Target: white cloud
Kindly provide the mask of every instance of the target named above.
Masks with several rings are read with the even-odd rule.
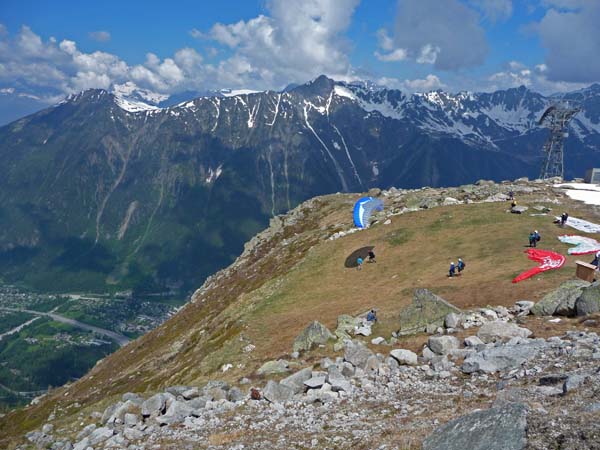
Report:
[[[109,32],[105,31],[93,31],[88,34],[90,38],[96,41],[101,42],[106,42],[110,40],[111,39],[111,35]]]
[[[403,49],[409,58],[421,64],[432,64],[436,69],[452,71],[480,65],[484,62],[488,49],[484,31],[480,24],[480,17],[478,13],[458,0],[445,0],[442,7],[438,0],[399,0],[392,44],[387,38],[387,32],[378,32],[379,44],[384,50]]]
[[[547,51],[545,61],[547,68],[547,76],[549,80],[560,82],[570,82],[583,83],[596,82],[600,80],[600,34],[598,26],[600,22],[600,2],[596,0],[554,0],[545,2],[550,7],[535,28],[539,34],[542,45]]]
[[[544,63],[536,65],[532,69],[517,61],[510,61],[504,70],[494,73],[488,77],[487,82],[482,88],[487,91],[525,86],[533,90],[546,94],[571,91],[585,87],[587,84],[551,80],[547,78],[547,68]]]
[[[438,56],[441,50],[438,46],[430,44],[426,44],[426,45],[422,47],[419,55],[416,59],[416,62],[420,64],[435,64]]]
[[[405,80],[403,83],[405,90],[422,92],[445,88],[446,86],[436,75],[430,74],[423,79]]]
[[[264,85],[273,83],[282,86],[290,82],[304,81],[323,73],[333,76],[344,76],[350,71],[350,64],[348,55],[349,45],[343,36],[350,24],[353,13],[360,0],[308,0],[301,2],[291,2],[284,0],[271,0],[266,3],[270,16],[261,15],[252,19],[231,24],[215,24],[207,34],[212,40],[231,49],[234,53],[230,59],[221,62],[218,69],[234,71],[222,75],[230,77],[231,81],[241,85],[252,82]]]
[[[388,62],[395,62],[405,60],[407,57],[407,52],[403,49],[396,49],[387,53],[381,53],[377,51],[373,54],[381,61]]]
[[[429,74],[424,79],[410,79],[400,80],[396,78],[386,77],[381,77],[375,80],[378,85],[393,89],[398,89],[404,92],[412,93],[415,92],[426,92],[439,89],[443,89],[448,86],[442,82],[439,77],[433,74]]]

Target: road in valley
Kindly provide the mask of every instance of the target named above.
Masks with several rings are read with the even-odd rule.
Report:
[[[43,316],[48,317],[55,321],[63,323],[79,328],[96,333],[97,334],[105,336],[115,341],[121,348],[131,341],[129,338],[113,331],[86,324],[79,321],[62,316],[53,312],[43,312],[31,310],[5,307],[0,307],[0,310],[14,312],[20,312],[27,313],[38,316]]]

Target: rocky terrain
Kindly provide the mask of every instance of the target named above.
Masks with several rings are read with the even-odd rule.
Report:
[[[12,448],[98,449],[103,448],[267,448],[584,449],[598,448],[600,340],[597,336],[600,306],[600,285],[570,281],[574,268],[566,268],[514,285],[510,283],[514,269],[530,267],[522,255],[524,234],[534,226],[541,231],[546,247],[565,253],[567,247],[551,235],[563,233],[542,210],[567,208],[575,216],[597,221],[595,209],[572,201],[550,183],[521,180],[497,184],[484,181],[456,188],[371,191],[383,199],[386,207],[367,231],[353,230],[347,210],[357,196],[337,195],[316,198],[271,221],[271,226],[247,243],[243,254],[229,267],[206,280],[188,305],[162,326],[104,359],[86,377],[35,400],[29,407],[0,418],[5,446]],[[379,261],[359,271],[342,268],[345,256],[365,243],[375,243]],[[429,266],[456,253],[470,256],[466,274],[452,281],[435,273],[447,269],[445,261],[432,271]],[[365,282],[379,286],[370,299],[348,296]],[[510,190],[528,210],[520,214],[507,213]],[[420,277],[414,280],[393,268],[406,261]],[[377,324],[367,324],[364,313],[374,304],[379,308]],[[470,237],[469,241],[447,238],[455,235],[458,224]],[[421,247],[426,256],[410,258]],[[328,282],[331,275],[340,281],[333,286]],[[426,305],[418,315],[416,305]],[[484,239],[493,232],[495,240]]]
[[[104,410],[80,415],[77,426],[55,429],[51,422],[26,436],[37,447],[85,450],[91,448],[141,449],[164,448],[254,448],[258,449],[291,448],[419,448],[423,436],[430,434],[422,443],[422,449],[591,449],[600,447],[600,427],[597,421],[600,410],[600,337],[594,332],[574,332],[548,338],[529,338],[531,331],[518,325],[514,320],[529,313],[533,302],[521,302],[509,311],[503,307],[462,314],[450,313],[445,318],[446,327],[430,336],[420,355],[405,349],[386,350],[390,343],[379,340],[382,353],[374,353],[359,340],[343,337],[343,355],[335,359],[323,358],[317,365],[304,367],[277,381],[271,379],[263,386],[250,387],[250,380],[242,380],[241,389],[223,381],[211,381],[202,387],[174,386],[146,398],[128,392]],[[297,340],[306,348],[335,336],[321,326],[312,324]],[[341,316],[336,334],[364,334],[369,325],[362,320]],[[287,373],[302,365],[301,359],[292,363],[264,364],[262,374]],[[457,328],[469,329],[479,324],[478,333],[461,342],[454,335]],[[596,296],[600,296],[600,286],[592,286]],[[441,426],[449,417],[458,417]],[[60,437],[75,436],[72,440]]]

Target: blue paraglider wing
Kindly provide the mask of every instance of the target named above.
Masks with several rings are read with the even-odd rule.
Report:
[[[373,211],[383,211],[383,203],[381,200],[370,197],[363,197],[355,203],[353,215],[354,219],[354,223],[357,227],[361,228],[365,228],[369,226],[369,220]]]

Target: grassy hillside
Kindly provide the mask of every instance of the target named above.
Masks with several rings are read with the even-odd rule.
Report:
[[[521,215],[508,214],[508,202],[478,203],[436,207],[392,216],[388,226],[381,220],[369,229],[334,240],[327,239],[337,231],[350,229],[352,206],[358,195],[329,195],[304,203],[249,243],[245,252],[232,266],[209,279],[194,295],[193,301],[162,326],[101,361],[90,373],[77,382],[54,391],[39,403],[0,419],[0,444],[6,446],[11,438],[40,425],[53,411],[59,423],[70,423],[80,411],[99,410],[118,395],[128,391],[149,392],[169,385],[202,383],[210,379],[225,379],[235,383],[243,376],[250,376],[264,361],[290,355],[293,339],[311,320],[317,320],[334,329],[337,315],[362,313],[372,307],[379,308],[380,321],[373,333],[386,337],[397,328],[400,309],[411,302],[414,288],[426,287],[461,308],[491,305],[511,305],[522,299],[537,300],[561,282],[574,276],[574,260],[587,258],[568,257],[564,267],[516,284],[510,283],[513,277],[536,264],[525,256],[528,233],[535,228],[542,234],[541,248],[566,254],[568,246],[559,242],[555,236],[574,231],[561,229],[552,223],[553,216],[531,216],[532,209]],[[463,189],[404,191],[384,198],[387,212],[399,211],[429,198],[442,199],[446,197],[481,199],[495,192],[511,190],[511,185],[489,187],[467,187]],[[599,222],[600,216],[594,209],[573,201],[545,186],[537,186],[538,191],[518,196],[519,205],[542,205],[569,211],[571,215]],[[355,249],[374,244],[378,263],[365,265],[362,271],[343,267],[346,257]],[[460,257],[467,262],[467,270],[463,276],[453,279],[446,278],[448,264]],[[426,336],[413,336],[400,341],[399,347],[419,348]],[[314,351],[303,357],[309,361],[333,352],[332,347]],[[531,322],[530,327],[541,336],[547,324]],[[232,363],[234,368],[223,373],[220,366]],[[249,343],[256,347],[251,353],[243,350]],[[576,326],[568,320],[555,327]],[[550,203],[555,198],[563,203],[559,206]]]

